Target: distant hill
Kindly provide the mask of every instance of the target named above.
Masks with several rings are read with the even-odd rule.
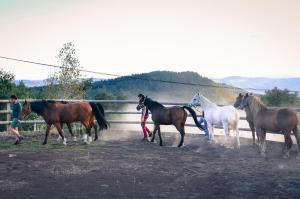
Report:
[[[250,77],[230,76],[232,77],[227,77],[222,79],[218,79],[214,80],[217,82],[224,83],[230,85],[239,87],[244,89],[249,88],[253,88],[258,89],[262,88],[267,89],[271,89],[275,87],[275,86],[281,89],[296,90],[300,90],[300,77],[296,78],[277,78],[257,77]],[[257,91],[249,89],[247,91],[261,94],[265,93],[262,91]]]
[[[46,86],[46,80],[19,80],[15,80],[15,84],[18,85],[19,85],[20,82],[23,81],[23,83],[24,83],[26,87],[39,87]],[[103,79],[97,78],[93,78],[94,83],[96,81],[104,80]]]
[[[164,100],[177,102],[184,101],[190,101],[193,95],[199,91],[216,103],[220,103],[225,104],[232,103],[235,98],[237,94],[240,90],[220,88],[213,87],[221,84],[216,83],[210,79],[201,76],[197,73],[193,72],[179,72],[159,71],[155,71],[149,73],[137,74],[130,76],[125,76],[113,79],[107,80],[98,81],[94,83],[89,95],[92,99],[98,92],[105,91],[109,91],[113,93],[121,93],[129,99],[136,99],[138,94],[142,93],[151,97],[158,100]],[[179,84],[174,84],[162,82],[143,80],[145,79],[149,79],[180,82],[207,85],[209,85],[204,87],[200,86],[187,85]]]

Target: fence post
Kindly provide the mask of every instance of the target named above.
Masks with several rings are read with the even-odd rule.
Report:
[[[6,115],[7,115],[7,116],[6,120],[9,121],[10,121],[11,117],[9,116],[11,115],[10,110],[10,104],[8,101],[6,108],[7,106],[6,110],[8,111]],[[10,127],[9,123],[8,125],[7,123],[7,133]]]

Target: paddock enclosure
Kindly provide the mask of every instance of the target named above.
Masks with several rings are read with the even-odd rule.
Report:
[[[232,143],[228,146],[223,146],[218,142],[223,140],[221,130],[216,132],[216,140],[209,143],[194,125],[191,117],[188,118],[186,131],[185,148],[176,148],[180,136],[174,127],[162,126],[162,134],[165,146],[161,147],[156,143],[141,142],[142,134],[140,124],[140,113],[135,110],[137,101],[100,101],[106,109],[106,116],[112,126],[109,130],[100,132],[100,140],[88,145],[84,145],[81,140],[73,143],[69,134],[65,128],[64,133],[68,139],[68,145],[64,146],[60,143],[56,142],[57,134],[54,128],[51,133],[48,144],[43,146],[44,129],[43,122],[38,118],[33,121],[25,121],[22,125],[30,125],[31,131],[22,131],[26,141],[18,146],[13,146],[14,138],[6,132],[0,133],[0,198],[141,198],[300,198],[300,160],[296,159],[296,147],[293,146],[290,159],[282,159],[283,136],[271,133],[267,134],[267,158],[262,158],[258,152],[257,147],[252,146],[251,133],[242,111],[241,132],[241,150],[235,149],[235,139],[231,135]],[[83,133],[79,124],[73,124],[74,132],[78,135]],[[166,105],[182,105],[186,103],[162,103]],[[1,114],[8,114],[10,110],[1,110]],[[9,121],[1,121],[0,125],[8,125]],[[3,99],[0,103],[9,103]]]

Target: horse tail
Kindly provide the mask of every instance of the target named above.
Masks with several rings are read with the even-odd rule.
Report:
[[[204,130],[203,127],[202,127],[197,119],[197,116],[195,112],[192,108],[187,106],[183,106],[182,108],[185,109],[187,109],[192,116],[194,121],[196,125],[200,130]]]
[[[93,115],[94,115],[99,125],[100,130],[107,129],[108,129],[109,124],[108,123],[104,116],[104,110],[101,104],[99,103],[89,102],[89,103],[92,108]]]
[[[99,103],[96,103],[97,106],[100,111],[105,118],[105,114],[103,106]]]

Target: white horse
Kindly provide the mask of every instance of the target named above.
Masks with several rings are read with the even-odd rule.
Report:
[[[225,106],[219,106],[211,102],[206,98],[202,95],[198,93],[193,97],[191,101],[190,106],[195,106],[193,107],[201,106],[204,112],[204,117],[208,124],[209,132],[209,139],[212,140],[214,139],[214,126],[222,126],[224,130],[225,141],[224,145],[227,141],[227,137],[229,134],[230,130],[236,131],[237,147],[240,148],[239,131],[238,126],[239,118],[239,114],[238,110],[231,105]]]

